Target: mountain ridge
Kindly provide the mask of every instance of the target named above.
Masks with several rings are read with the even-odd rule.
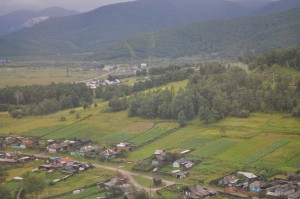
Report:
[[[27,21],[34,18],[47,16],[48,17],[60,17],[74,15],[79,13],[78,11],[70,10],[59,7],[51,7],[39,11],[29,10],[19,10],[0,16],[0,35],[5,34],[16,31],[16,30],[20,30]]]

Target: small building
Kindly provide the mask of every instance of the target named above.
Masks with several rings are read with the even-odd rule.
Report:
[[[191,151],[189,150],[184,150],[179,153],[182,155],[184,155],[189,153]]]
[[[218,185],[221,186],[229,186],[233,187],[236,186],[239,180],[235,175],[226,175],[228,176],[224,176],[223,178],[218,181]]]
[[[262,181],[256,180],[258,181],[255,181],[249,185],[249,189],[250,191],[258,193],[262,191],[262,187],[266,184]]]
[[[153,185],[156,186],[160,186],[162,183],[162,179],[160,178],[153,178]]]
[[[278,185],[268,188],[267,191],[266,195],[271,196],[278,197],[287,196],[295,192],[296,192],[296,186],[292,184],[286,184],[282,185]]]
[[[132,147],[130,143],[124,142],[126,143],[120,143],[116,145],[116,146],[119,152],[121,150],[131,151],[132,149]]]
[[[112,149],[108,149],[104,151],[100,154],[103,156],[107,159],[111,159],[114,158],[117,153],[116,150]]]
[[[66,157],[68,158],[61,158],[59,161],[60,165],[63,167],[70,166],[74,165],[74,160],[70,158]]]
[[[184,158],[182,158],[173,162],[173,167],[176,168],[182,167],[186,169],[189,169],[194,166],[194,162],[191,161]]]
[[[68,143],[64,142],[62,143],[57,143],[51,144],[51,145],[47,147],[47,151],[50,153],[54,153],[63,152],[67,150],[68,150],[68,145],[69,147]]]
[[[184,189],[184,195],[188,196],[188,198],[199,199],[205,198],[211,196],[213,196],[217,194],[217,192],[211,189],[208,189],[203,187],[199,185],[191,185],[193,186],[188,186],[188,187]]]
[[[242,175],[248,179],[254,179],[258,177],[255,175],[255,174],[247,172],[240,172],[242,171],[238,172],[238,174]]]
[[[189,172],[187,171],[179,171],[181,172],[177,172],[175,175],[176,178],[181,179],[186,178],[189,174]]]

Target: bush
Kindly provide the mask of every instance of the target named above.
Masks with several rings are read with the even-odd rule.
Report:
[[[65,116],[61,116],[60,119],[60,121],[66,121],[67,120]]]

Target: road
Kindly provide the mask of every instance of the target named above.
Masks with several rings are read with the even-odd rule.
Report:
[[[120,165],[119,167],[107,166],[94,163],[92,164],[97,168],[99,168],[111,170],[121,173],[127,176],[129,181],[130,181],[135,188],[144,190],[152,196],[150,197],[154,197],[157,190],[176,184],[176,183],[177,182],[173,181],[162,179],[162,182],[165,183],[165,186],[158,188],[151,188],[145,187],[139,184],[132,176],[137,176],[148,179],[152,180],[153,178],[153,177],[143,174],[125,170],[121,169],[120,170]],[[242,193],[230,193],[230,194],[241,197],[245,198],[248,196]],[[219,192],[229,194],[223,191],[225,190],[220,189],[214,189],[214,190]],[[80,162],[83,163],[85,162]],[[209,189],[211,189],[210,187]]]
[[[94,166],[98,168],[101,168],[116,171],[121,173],[127,176],[129,181],[131,182],[134,187],[138,189],[142,189],[149,193],[152,197],[155,195],[156,191],[165,187],[176,184],[174,181],[166,180],[162,179],[162,182],[166,184],[165,185],[164,187],[156,188],[150,188],[142,186],[131,176],[137,176],[148,179],[152,180],[153,178],[153,177],[143,174],[133,172],[121,169],[118,167],[106,166],[98,164],[93,163]]]

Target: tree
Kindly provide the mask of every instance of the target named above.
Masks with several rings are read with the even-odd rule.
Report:
[[[186,126],[187,118],[186,120],[185,112],[184,111],[180,111],[178,115],[178,119],[179,127],[182,128],[185,126]]]
[[[43,177],[38,177],[31,175],[28,173],[26,173],[24,177],[23,183],[23,187],[25,191],[27,194],[31,194],[32,198],[35,196],[35,198],[38,198],[38,194],[42,192],[44,189],[46,185],[46,184]]]

